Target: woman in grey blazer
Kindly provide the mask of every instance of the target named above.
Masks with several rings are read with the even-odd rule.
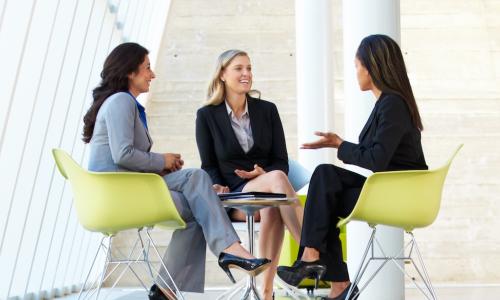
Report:
[[[135,98],[140,94],[149,91],[150,81],[156,77],[151,69],[147,49],[135,43],[125,43],[116,47],[106,59],[101,74],[101,83],[93,91],[94,101],[84,117],[83,141],[90,144],[89,171],[121,171],[157,173],[162,176],[171,192],[177,209],[188,226],[184,229],[175,231],[165,256],[165,263],[180,290],[192,292],[203,292],[204,280],[206,243],[215,255],[219,257],[219,264],[233,280],[228,265],[235,265],[247,272],[257,274],[268,267],[270,261],[266,259],[257,259],[242,247],[228,217],[212,187],[212,182],[205,171],[198,169],[182,169],[183,161],[180,154],[150,152],[152,141],[147,128],[147,122],[144,108]],[[165,285],[160,287],[154,284],[149,295],[150,299],[165,299],[175,297]]]

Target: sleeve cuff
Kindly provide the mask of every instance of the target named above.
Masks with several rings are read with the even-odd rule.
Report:
[[[149,153],[152,155],[152,167],[155,171],[160,172],[164,170],[165,162],[164,157],[162,154],[156,153],[151,153],[153,152]]]
[[[337,156],[341,161],[346,162],[348,161],[348,158],[350,154],[351,152],[352,154],[353,148],[357,145],[355,144],[347,141],[343,141],[339,147],[337,152]]]

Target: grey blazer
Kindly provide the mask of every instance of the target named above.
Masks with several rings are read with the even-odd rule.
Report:
[[[92,171],[123,171],[146,172],[158,173],[164,169],[164,160],[163,155],[156,153],[149,152],[152,145],[152,141],[150,136],[139,117],[139,112],[136,105],[135,100],[130,94],[124,92],[120,92],[110,96],[103,104],[98,112],[92,138],[90,142],[90,156],[88,168]]]

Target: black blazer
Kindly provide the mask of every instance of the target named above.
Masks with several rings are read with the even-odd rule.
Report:
[[[263,100],[248,97],[248,110],[254,143],[248,154],[244,152],[238,141],[231,125],[229,116],[224,102],[218,105],[210,105],[202,107],[197,111],[196,128],[196,139],[203,169],[210,175],[214,184],[228,186],[231,190],[246,181],[237,176],[234,172],[237,168],[248,171],[254,170],[254,164],[259,164],[265,171],[280,170],[288,174],[288,157],[282,124],[276,107],[273,103]]]
[[[341,144],[338,150],[337,155],[339,159],[348,164],[352,164],[374,171],[372,172],[404,170],[427,169],[421,143],[421,134],[418,128],[413,125],[408,107],[404,100],[399,95],[382,93],[375,105],[368,120],[360,134],[359,139],[359,145],[345,141]]]

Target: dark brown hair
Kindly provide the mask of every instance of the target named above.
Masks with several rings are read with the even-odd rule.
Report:
[[[423,126],[407,73],[402,53],[398,44],[391,38],[385,35],[376,34],[365,37],[361,42],[357,50],[356,57],[368,71],[375,86],[383,92],[388,93],[396,94],[403,98],[409,109],[412,121],[415,127],[422,131]]]
[[[122,43],[113,49],[106,59],[104,63],[103,69],[100,75],[102,80],[98,86],[93,91],[93,102],[83,119],[84,123],[82,140],[86,143],[89,143],[92,137],[97,115],[100,108],[106,99],[113,94],[119,92],[128,91],[129,87],[129,82],[128,75],[138,71],[139,67],[144,61],[149,51],[137,43]]]

